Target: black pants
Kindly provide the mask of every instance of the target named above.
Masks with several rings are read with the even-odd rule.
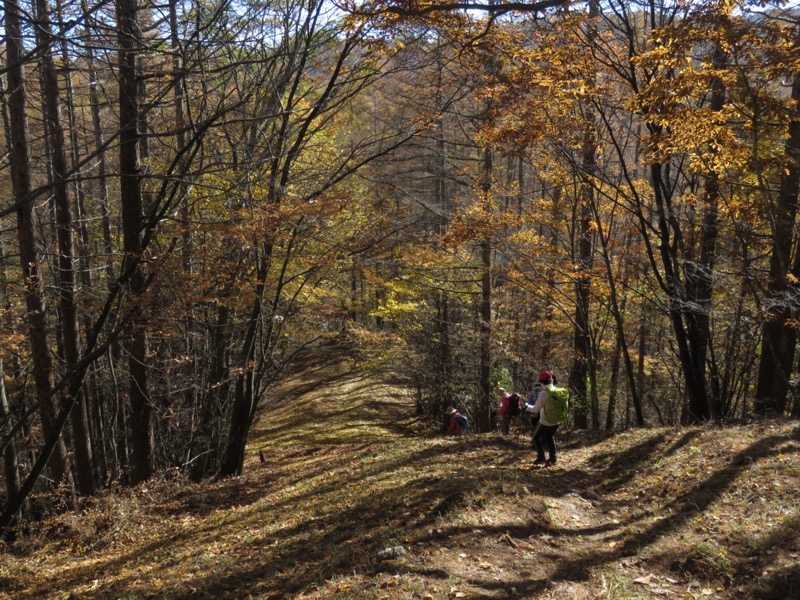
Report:
[[[557,448],[554,435],[559,425],[554,425],[550,426],[539,423],[533,437],[533,443],[537,453],[537,460],[545,460],[545,445],[549,453],[550,460],[555,460],[557,457]]]

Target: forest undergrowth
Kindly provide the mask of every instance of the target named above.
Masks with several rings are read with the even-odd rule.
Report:
[[[521,425],[507,439],[493,433],[446,438],[415,417],[413,393],[392,380],[391,374],[362,368],[359,361],[323,357],[308,362],[274,391],[273,401],[263,409],[250,443],[244,476],[197,485],[176,477],[159,479],[132,489],[119,489],[88,501],[80,514],[66,514],[43,521],[18,540],[0,547],[0,598],[300,598],[304,599],[575,598],[800,598],[800,423],[771,421],[729,426],[642,429],[610,434],[566,430],[559,433],[561,453],[557,468],[533,468],[528,434]]]

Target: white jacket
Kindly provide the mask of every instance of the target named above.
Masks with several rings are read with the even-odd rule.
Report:
[[[534,413],[538,413],[540,416],[539,424],[547,426],[557,425],[550,422],[545,418],[547,402],[549,401],[550,396],[548,391],[556,387],[552,384],[544,385],[536,400],[536,402],[533,407],[528,407],[526,412]]]

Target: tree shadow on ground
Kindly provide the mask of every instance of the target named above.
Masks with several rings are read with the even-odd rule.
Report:
[[[695,516],[705,511],[727,491],[741,473],[752,465],[780,453],[782,444],[798,437],[799,429],[789,436],[773,436],[756,442],[732,456],[726,467],[716,471],[667,505],[670,516],[639,525],[647,512],[593,527],[564,529],[541,524],[479,528],[482,535],[490,540],[503,532],[515,539],[525,540],[544,533],[565,538],[603,534],[605,540],[618,542],[611,545],[605,544],[587,553],[551,552],[549,559],[555,562],[555,568],[547,579],[551,581],[581,582],[589,579],[594,568],[639,555],[663,537],[685,528]],[[565,495],[568,491],[580,494],[595,487],[598,474],[574,470],[566,472],[538,472],[535,479],[537,492],[550,496]],[[799,588],[800,580],[795,559],[789,566],[778,566],[754,586],[748,598],[792,598]],[[755,560],[757,571],[764,571],[774,560],[771,548],[795,548],[800,530],[800,517],[796,516],[787,521],[758,545],[765,550]],[[529,590],[531,586],[541,591],[543,582],[522,577],[504,579],[502,587],[507,590],[513,587]],[[628,478],[619,467],[618,461],[612,461],[604,473],[612,487],[620,486]],[[481,580],[472,580],[471,585],[486,591],[486,598],[496,597],[496,590],[493,585]],[[460,533],[457,527],[449,530],[443,535],[450,537],[478,529],[471,526]],[[637,446],[634,456],[645,448],[654,451],[660,444],[645,443]],[[738,567],[740,571],[752,570],[751,559],[745,559]],[[695,437],[687,434],[675,443],[682,446]],[[647,455],[639,455],[639,463],[647,461]]]
[[[591,566],[612,562],[624,557],[636,555],[663,536],[685,526],[690,519],[699,512],[705,511],[713,501],[721,496],[730,486],[739,474],[748,464],[756,462],[777,453],[777,448],[789,438],[785,436],[775,436],[755,442],[732,457],[727,467],[715,472],[668,505],[675,512],[671,515],[630,533],[621,530],[619,536],[622,543],[619,549],[595,551],[586,556],[562,561],[554,574],[554,578],[574,581],[588,579]],[[687,510],[684,503],[688,500],[693,506],[693,510]]]
[[[727,464],[663,507],[665,517],[655,521],[645,510],[585,527],[568,527],[533,519],[518,524],[478,525],[459,521],[458,512],[483,490],[487,479],[528,487],[530,495],[555,499],[572,493],[584,495],[600,488],[608,493],[625,488],[637,472],[673,455],[700,434],[691,430],[673,441],[668,434],[657,433],[619,454],[611,449],[589,459],[587,468],[528,471],[505,465],[518,459],[516,440],[491,436],[430,439],[413,452],[398,452],[406,446],[384,443],[403,434],[384,417],[406,415],[413,404],[399,395],[386,404],[370,396],[380,381],[355,372],[343,362],[344,375],[319,367],[324,383],[314,388],[307,379],[282,387],[279,413],[299,389],[348,395],[345,402],[340,400],[276,419],[256,432],[251,449],[265,448],[265,462],[251,465],[245,478],[232,478],[213,486],[186,489],[154,509],[173,519],[186,519],[219,509],[222,517],[176,533],[167,532],[147,545],[134,547],[112,557],[79,566],[42,581],[30,597],[44,597],[55,589],[71,589],[102,573],[121,573],[112,585],[85,594],[86,598],[158,596],[176,599],[234,597],[286,598],[325,584],[328,579],[356,572],[367,577],[403,569],[395,563],[380,561],[376,555],[384,546],[402,543],[407,537],[424,546],[467,535],[493,541],[504,535],[520,541],[545,534],[564,541],[564,547],[542,549],[540,556],[554,566],[544,579],[539,573],[509,573],[500,581],[468,576],[473,598],[496,598],[512,586],[534,595],[545,592],[550,582],[588,580],[593,568],[633,556],[682,527],[727,491],[742,471],[776,453],[799,434],[768,437],[731,456]],[[764,597],[796,588],[796,572],[782,566],[760,582]],[[762,543],[786,545],[798,529],[797,517]],[[607,543],[573,553],[568,542],[579,536],[597,536]],[[443,475],[428,469],[446,462],[443,457],[457,458],[460,466]],[[452,576],[446,569],[428,569],[426,575],[441,582]],[[770,557],[767,550],[750,564],[762,569]],[[175,578],[173,570],[189,562],[194,570]],[[343,500],[343,493],[361,486],[365,490]],[[596,444],[606,443],[604,435],[585,436]],[[579,444],[577,435],[568,436],[564,445]],[[361,433],[361,422],[379,433]],[[479,463],[467,464],[466,457],[478,456]],[[157,592],[146,580],[161,582]],[[407,572],[423,571],[413,564]]]
[[[257,485],[246,479],[230,477],[220,482],[197,484],[190,484],[175,495],[173,502],[153,509],[166,517],[188,515],[203,516],[215,511],[228,509],[234,506],[241,507],[253,504],[273,489],[278,477],[267,475],[259,480]]]
[[[275,531],[272,536],[251,544],[250,551],[259,557],[255,564],[242,564],[230,573],[211,573],[206,577],[197,577],[183,590],[168,590],[169,597],[177,599],[223,597],[232,590],[254,589],[266,597],[290,597],[339,573],[356,571],[363,575],[372,576],[382,571],[384,563],[376,558],[378,551],[389,545],[402,543],[402,536],[411,531],[427,530],[464,504],[468,496],[481,488],[478,474],[455,479],[421,475],[403,485],[365,496],[341,510],[322,515],[311,515],[303,522]],[[333,485],[328,489],[315,489],[308,498],[322,497],[337,490]]]
[[[265,535],[231,539],[224,523],[212,521],[181,533],[170,533],[111,559],[80,566],[55,578],[43,579],[31,597],[46,597],[50,589],[73,589],[99,572],[132,574],[115,578],[111,586],[99,588],[87,597],[147,596],[138,569],[146,568],[152,578],[165,582],[182,558],[173,556],[174,548],[212,548],[215,537],[225,542],[208,560],[211,568],[197,571],[180,586],[164,585],[161,593],[170,598],[200,598],[241,597],[245,590],[256,590],[267,597],[288,597],[327,577],[356,567],[363,572],[375,571],[376,553],[401,532],[427,528],[463,504],[468,495],[480,488],[479,474],[448,478],[428,475],[423,471],[401,486],[357,497],[355,502],[328,511],[328,501],[346,486],[355,486],[362,480],[403,467],[421,463],[451,449],[433,446],[404,460],[389,459],[349,474],[349,479],[337,478],[263,507],[236,502],[238,492],[256,484],[257,476],[245,482],[233,478],[220,483],[219,495],[212,493],[207,502],[237,507],[225,519],[237,518],[260,524],[260,514],[293,514],[288,508],[311,507],[309,513],[299,520],[294,516]],[[202,485],[190,491],[181,491],[165,502],[164,515],[177,520],[203,512],[208,506],[195,492],[202,492]],[[296,452],[281,464],[281,477],[297,470],[307,452]],[[295,477],[296,481],[310,479],[331,472],[331,462],[321,461],[317,469]],[[216,562],[219,550],[234,558],[228,567],[219,568]],[[367,454],[379,444],[359,448],[361,455]],[[199,555],[196,560],[200,567],[205,559]],[[226,489],[230,497],[220,499]],[[310,453],[323,457],[324,451]]]

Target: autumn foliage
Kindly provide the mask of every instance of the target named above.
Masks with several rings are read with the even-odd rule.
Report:
[[[5,483],[0,528],[12,537],[30,522],[118,486],[137,486],[167,473],[199,483],[244,474],[252,427],[300,358],[344,341],[369,365],[393,372],[398,384],[414,391],[414,410],[435,430],[450,406],[465,412],[479,433],[492,432],[499,373],[506,385],[525,393],[542,367],[553,370],[573,394],[571,428],[610,430],[797,417],[797,302],[800,256],[796,227],[800,165],[800,56],[796,9],[776,2],[563,3],[315,2],[153,4],[129,0],[101,3],[7,2],[4,9],[3,162],[0,243],[0,421]]]

